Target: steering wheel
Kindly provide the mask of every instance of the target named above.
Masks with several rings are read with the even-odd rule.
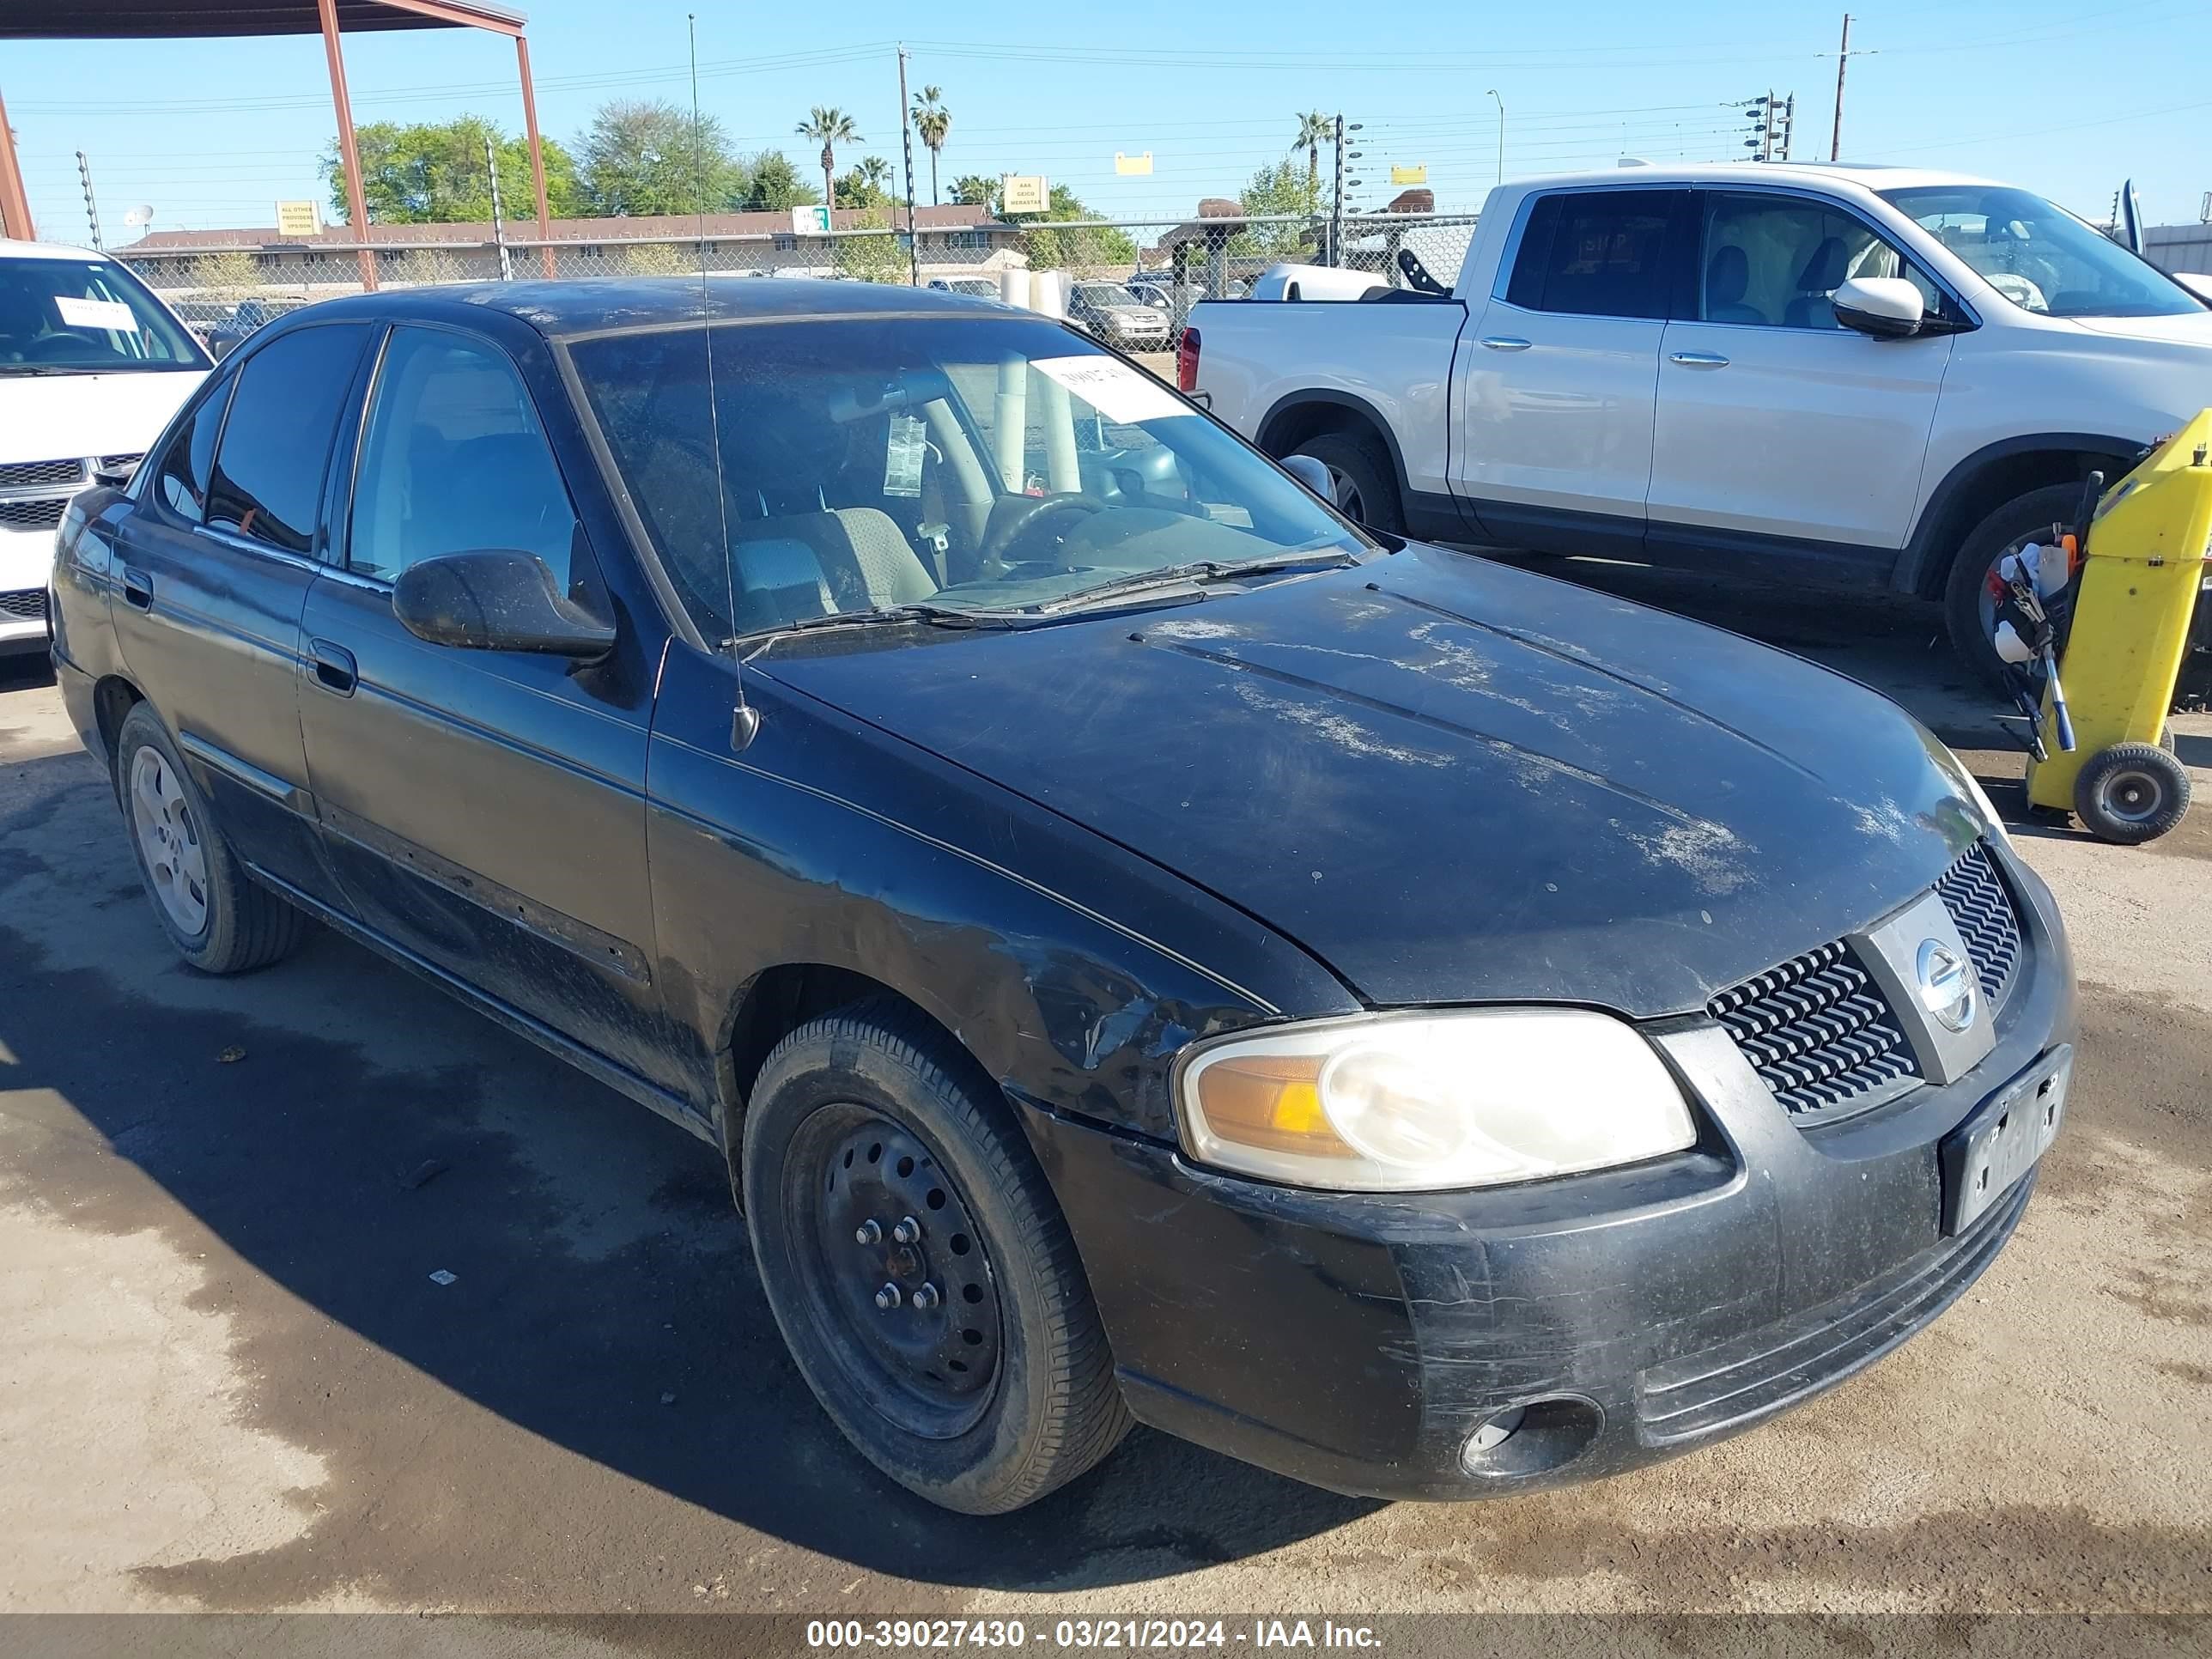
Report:
[[[70,361],[80,351],[98,351],[112,357],[118,357],[110,347],[83,334],[72,331],[59,329],[32,341],[22,352],[21,360],[29,362],[49,362]]]
[[[1104,510],[1104,503],[1077,493],[1061,493],[1022,499],[1017,506],[995,511],[985,540],[978,550],[978,561],[987,568],[1003,565],[1005,552],[1042,520],[1055,514],[1094,514]]]

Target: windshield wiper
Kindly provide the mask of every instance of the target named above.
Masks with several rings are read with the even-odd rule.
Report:
[[[724,640],[723,649],[739,643],[755,642],[755,656],[784,637],[803,632],[840,628],[877,627],[921,623],[950,629],[983,629],[1018,627],[1024,620],[1020,614],[988,611],[919,602],[854,611],[836,611],[793,620]]]
[[[1157,589],[1195,584],[1308,564],[1321,566],[1357,563],[1358,555],[1334,537],[1319,542],[1277,550],[1268,554],[1237,561],[1205,560],[1166,567],[1077,590],[1038,605],[1036,613],[1049,615],[1068,609],[1079,608]]]
[[[33,362],[21,362],[10,364],[0,364],[0,376],[39,376],[98,374],[110,371],[105,368]]]

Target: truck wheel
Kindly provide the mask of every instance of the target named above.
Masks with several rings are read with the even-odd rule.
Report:
[[[1103,1328],[1065,1220],[1028,1146],[985,1090],[965,1081],[940,1032],[889,1000],[863,1003],[800,1027],[772,1051],[753,1090],[744,1133],[742,1178],[748,1224],[768,1301],[799,1370],[837,1428],[879,1469],[923,1498],[957,1511],[988,1515],[1018,1510],[1089,1469],[1115,1448],[1129,1425]]]
[[[2081,501],[2081,485],[2064,483],[2033,490],[2008,501],[1989,514],[1962,542],[1948,577],[1944,601],[1947,631],[1960,658],[1994,687],[2005,684],[2004,665],[1993,643],[1996,605],[1986,589],[1986,578],[2002,557],[2032,541],[2048,540],[2054,525],[2070,524]]]
[[[230,850],[204,796],[183,763],[159,717],[142,701],[125,717],[118,736],[114,781],[141,873],[157,918],[187,963],[214,975],[240,974],[270,965],[292,951],[306,931],[307,917],[246,874]]]
[[[1334,506],[1355,523],[1395,536],[1405,532],[1402,506],[1390,463],[1367,440],[1347,434],[1325,433],[1298,441],[1291,451],[1322,462],[1329,473]]]
[[[2138,845],[2169,832],[2183,819],[2191,799],[2191,781],[2187,770],[2165,748],[2142,743],[2124,743],[2100,750],[2081,767],[2075,781],[2075,809],[2085,826],[2101,840],[2122,845]]]

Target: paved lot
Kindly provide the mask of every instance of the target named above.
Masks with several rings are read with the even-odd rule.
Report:
[[[2085,1016],[2073,1119],[2019,1237],[1976,1291],[1920,1340],[1808,1409],[1710,1452],[1604,1485],[1483,1506],[1384,1506],[1322,1494],[1141,1431],[1105,1469],[1022,1516],[983,1522],[939,1515],[878,1477],[829,1430],[781,1353],[714,1158],[694,1141],[331,937],[269,974],[217,983],[178,967],[145,907],[103,775],[71,741],[50,684],[20,674],[0,683],[0,1609],[748,1609],[821,1613],[1655,1609],[1658,1610],[2212,1610],[2212,1139],[2205,1082],[2212,1073],[2212,804],[2157,849],[2125,852],[2027,827],[2021,845],[2057,888],[2079,946]],[[1787,602],[1610,566],[1573,573],[1802,649],[1899,695],[1963,751],[2013,815],[2020,762],[1916,608]],[[2212,802],[2212,720],[2179,721],[2181,750]]]

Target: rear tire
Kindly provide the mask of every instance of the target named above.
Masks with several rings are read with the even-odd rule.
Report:
[[[1403,507],[1394,471],[1389,460],[1370,440],[1352,434],[1331,432],[1301,440],[1289,453],[1305,455],[1322,464],[1330,472],[1334,504],[1339,511],[1364,526],[1393,535],[1405,534]]]
[[[2186,769],[2166,748],[2147,744],[2126,742],[2100,750],[2085,763],[2076,777],[2074,809],[2086,828],[2103,841],[2122,845],[2137,845],[2164,835],[2179,824],[2190,805],[2191,781]]]
[[[1992,686],[2002,689],[2006,684],[2005,665],[1996,653],[1992,636],[1991,607],[1985,597],[1986,577],[2002,556],[2031,540],[2047,539],[2054,525],[2069,525],[2080,505],[2083,489],[2077,483],[2046,486],[2014,497],[1988,514],[1962,541],[1947,580],[1944,600],[1946,629],[1959,658]]]
[[[156,918],[187,963],[204,973],[224,975],[246,973],[271,964],[294,951],[309,922],[302,913],[248,876],[235,858],[210,808],[158,716],[142,701],[125,718],[117,738],[114,778],[125,824]]]
[[[741,1176],[745,1213],[767,1299],[799,1369],[832,1421],[867,1459],[902,1486],[942,1507],[975,1515],[1022,1509],[1091,1468],[1115,1447],[1130,1425],[1099,1318],[1065,1219],[1026,1143],[939,1031],[889,999],[860,1004],[805,1024],[775,1047],[759,1073],[745,1121]]]

